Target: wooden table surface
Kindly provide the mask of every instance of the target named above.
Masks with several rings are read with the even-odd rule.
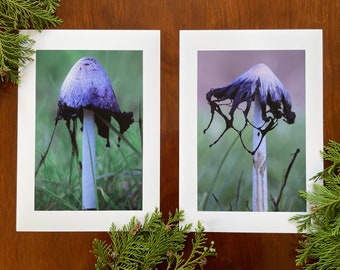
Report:
[[[161,210],[166,213],[178,207],[178,173],[179,95],[179,30],[192,29],[323,29],[324,132],[324,140],[326,144],[329,139],[340,140],[340,115],[338,111],[340,75],[340,40],[339,36],[340,0],[334,0],[191,0],[63,0],[56,13],[64,20],[59,29],[161,29]],[[94,237],[106,238],[106,233],[82,232],[76,233],[68,232],[64,233],[56,232],[42,233],[16,232],[16,154],[17,124],[17,86],[3,83],[0,87],[0,122],[1,126],[0,139],[0,270],[15,269],[50,269],[94,269],[94,257],[89,251]],[[255,234],[233,233],[208,233],[208,237],[215,240],[219,256],[210,260],[207,269],[256,270],[286,270],[295,269],[295,250],[298,246],[297,242],[301,237],[297,234]]]

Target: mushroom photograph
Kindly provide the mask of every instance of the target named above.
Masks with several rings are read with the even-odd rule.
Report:
[[[108,51],[38,50],[36,54],[36,115],[35,188],[35,210],[142,210],[142,173],[143,99],[143,58],[142,51]]]
[[[249,211],[260,212],[275,211],[286,212],[305,211],[306,207],[298,192],[306,189],[305,120],[305,52],[301,50],[269,50],[267,51],[198,51],[198,58],[197,143],[198,211]]]

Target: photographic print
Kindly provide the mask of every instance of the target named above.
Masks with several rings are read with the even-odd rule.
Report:
[[[204,220],[208,231],[273,232],[296,232],[295,226],[289,222],[289,218],[297,213],[308,211],[305,201],[298,192],[309,188],[308,180],[323,167],[319,152],[322,148],[322,79],[321,30],[276,30],[234,31],[181,31],[180,134],[180,207],[186,210],[193,220]],[[191,191],[192,196],[187,195]]]
[[[142,216],[159,206],[159,53],[159,31],[75,31],[71,30],[47,31],[40,33],[27,31],[36,41],[34,62],[21,72],[22,80],[19,90],[18,176],[18,203],[17,224],[18,230],[107,230],[112,221],[124,224],[133,216]],[[35,220],[43,221],[38,224]]]

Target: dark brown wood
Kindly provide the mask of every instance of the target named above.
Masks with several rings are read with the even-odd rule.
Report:
[[[161,210],[166,213],[178,207],[178,177],[179,91],[179,29],[323,29],[324,52],[324,140],[326,144],[329,139],[340,140],[338,103],[340,99],[340,40],[339,35],[340,1],[303,0],[183,0],[63,0],[57,14],[65,21],[59,29],[161,29]],[[106,238],[106,233],[16,233],[16,150],[17,128],[17,87],[10,84],[0,86],[0,128],[0,208],[0,269],[75,269],[94,269],[94,257],[89,251],[94,237]],[[295,269],[295,249],[299,247],[297,242],[301,237],[296,234],[248,234],[226,233],[208,233],[208,238],[215,241],[219,256],[215,259],[209,259],[208,269],[254,270],[279,269],[285,270]]]

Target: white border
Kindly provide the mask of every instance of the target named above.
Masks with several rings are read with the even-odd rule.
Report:
[[[322,74],[322,30],[219,30],[195,31],[185,30],[180,32],[180,161],[179,170],[180,182],[179,207],[185,211],[186,222],[196,224],[199,219],[207,231],[212,232],[257,232],[280,233],[297,233],[296,224],[289,222],[289,218],[299,213],[296,212],[237,212],[197,211],[197,52],[203,50],[305,50],[306,55],[306,172],[308,180],[323,169],[323,164],[320,152],[323,148],[323,115]],[[307,189],[311,189],[311,182],[307,180]]]
[[[34,211],[34,204],[35,116],[35,90],[36,86],[35,77],[36,73],[35,64],[35,54],[34,61],[20,73],[21,77],[18,92],[18,131],[17,186],[17,231],[107,231],[113,221],[119,227],[128,222],[134,215],[141,221],[147,212],[152,212],[159,207],[160,195],[160,85],[160,31],[156,30],[46,30],[39,32],[32,30],[20,32],[29,35],[35,42],[33,50],[143,50],[143,115],[144,119],[143,164],[143,210],[139,211]]]

